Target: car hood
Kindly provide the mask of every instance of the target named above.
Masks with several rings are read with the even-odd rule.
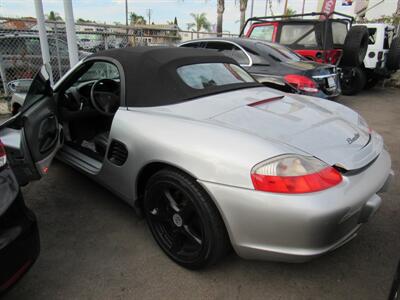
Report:
[[[382,138],[375,132],[370,132],[358,114],[352,110],[337,103],[317,98],[291,94],[286,94],[267,88],[254,88],[211,96],[199,101],[187,102],[184,106],[193,104],[191,110],[183,109],[173,109],[174,113],[180,114],[206,122],[246,132],[264,139],[285,144],[314,156],[332,165],[336,165],[347,170],[352,170],[360,168],[366,165],[376,157],[381,152],[383,145]]]

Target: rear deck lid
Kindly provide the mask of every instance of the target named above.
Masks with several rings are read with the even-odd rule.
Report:
[[[273,139],[304,151],[332,165],[336,165],[348,170],[360,168],[367,164],[379,154],[383,143],[374,135],[370,135],[368,128],[359,125],[359,118],[358,114],[346,108],[340,111],[341,106],[334,106],[340,109],[331,110],[319,105],[314,101],[292,95],[279,98],[267,99],[241,106],[212,118],[213,122],[236,128],[253,134],[266,139]]]

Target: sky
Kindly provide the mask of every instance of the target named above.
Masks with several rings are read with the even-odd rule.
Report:
[[[165,23],[177,17],[179,26],[183,29],[186,29],[186,24],[192,22],[191,13],[206,13],[209,20],[212,24],[216,24],[216,0],[128,0],[128,4],[129,10],[141,15],[146,16],[149,8],[152,14],[151,21],[155,23]],[[80,18],[94,20],[98,22],[111,24],[115,22],[125,23],[125,0],[69,0],[73,2],[74,14],[75,19]],[[0,16],[5,17],[18,17],[35,16],[34,4],[34,0],[0,0]],[[224,26],[223,28],[225,32],[235,33],[239,33],[239,0],[225,0]],[[384,0],[384,3],[380,5],[368,14],[372,17],[378,17],[382,15],[391,15],[396,9],[397,0]],[[63,0],[42,0],[45,14],[52,10],[57,12],[64,18]],[[254,16],[261,16],[265,15],[265,6],[266,0],[254,0]],[[319,0],[305,0],[305,12],[315,11]],[[301,12],[302,6],[302,0],[288,0],[288,6],[298,12]],[[342,0],[337,0],[336,5],[336,10],[344,13],[353,14],[353,8],[342,6]],[[272,8],[275,15],[282,13],[284,8],[284,0],[279,5],[278,0],[273,0],[273,6]],[[248,0],[248,7],[246,17],[250,16],[251,2],[253,0]],[[381,0],[370,0],[370,6],[380,1]]]

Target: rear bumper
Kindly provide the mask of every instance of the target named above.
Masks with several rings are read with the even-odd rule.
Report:
[[[355,237],[362,224],[368,221],[378,209],[381,203],[381,199],[377,194],[387,187],[391,177],[391,162],[389,154],[384,150],[378,158],[368,169],[356,175],[344,176],[342,183],[335,187],[324,191],[314,193],[294,195],[274,194],[204,182],[199,181],[215,200],[226,225],[233,247],[241,257],[249,259],[261,259],[291,262],[302,262],[336,249]]]
[[[6,291],[20,279],[28,270],[38,257],[40,250],[40,245],[39,236],[36,218],[32,212],[26,207],[21,192],[10,206],[5,213],[0,216],[0,264],[1,268],[0,277],[0,294]]]

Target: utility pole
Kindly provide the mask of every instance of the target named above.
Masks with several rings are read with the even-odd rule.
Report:
[[[126,38],[128,45],[129,43],[129,31],[128,26],[129,24],[128,19],[129,21],[128,14],[128,0],[125,0],[125,9],[126,25]]]
[[[265,14],[263,15],[267,16],[268,14],[268,1],[270,0],[266,0],[265,3]]]
[[[148,23],[150,26],[151,22],[152,9],[147,9]]]
[[[400,14],[400,0],[398,0],[396,14],[398,17]]]
[[[46,69],[50,71],[49,73],[50,79],[51,84],[53,85],[53,79],[50,62],[50,57],[49,48],[46,30],[45,25],[45,18],[44,16],[42,0],[34,0],[37,22],[39,34],[40,44],[43,63],[46,67]]]
[[[304,14],[305,8],[305,0],[303,0],[302,7],[302,14]]]
[[[126,22],[126,26],[127,26],[129,25],[128,20],[128,0],[125,0],[125,12]]]

